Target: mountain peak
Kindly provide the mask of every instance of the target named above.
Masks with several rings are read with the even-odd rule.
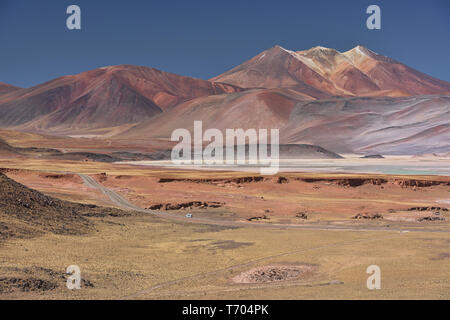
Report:
[[[362,45],[359,45],[359,44],[352,49],[362,50],[363,51],[368,50],[370,51],[368,48]]]
[[[287,49],[277,44],[278,45],[276,45],[267,51],[269,51],[273,50],[278,51],[282,51],[288,53],[292,53],[293,51]]]
[[[377,53],[361,45],[358,45],[349,51],[342,53],[346,56],[351,60],[354,61],[364,58],[370,58],[379,61],[381,61],[389,63],[397,63],[396,61],[390,58],[383,55]]]
[[[358,52],[360,54],[364,54],[369,56],[373,56],[374,55],[379,56],[379,54],[371,50],[366,47],[361,45],[357,45],[357,46],[350,50],[350,51],[354,50]]]
[[[317,46],[313,47],[305,51],[313,51],[330,52],[339,52],[336,50],[331,48],[320,46]]]
[[[345,52],[340,52],[332,48],[317,46],[301,51],[294,51],[286,49],[278,44],[240,65],[211,80],[230,84],[245,88],[286,88],[303,93],[315,98],[321,98],[329,96],[388,95],[407,95],[430,94],[448,92],[449,83],[422,74],[392,59],[377,53],[362,45],[358,45]]]

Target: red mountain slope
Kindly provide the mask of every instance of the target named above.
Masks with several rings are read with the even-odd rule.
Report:
[[[238,91],[242,90],[234,86],[186,77],[160,71],[152,68],[124,65],[97,69],[72,76],[62,77],[29,89],[21,89],[0,98],[0,126],[17,126],[29,130],[57,130],[110,127],[137,122],[151,117],[180,103],[197,97]]]
[[[316,47],[303,51],[296,51],[287,50],[279,46],[275,46],[227,72],[212,79],[213,80],[232,84],[246,88],[258,87],[271,88],[290,88],[317,98],[329,97],[333,95],[344,96],[396,96],[450,93],[450,83],[433,78],[406,66],[394,60],[375,53],[364,47],[358,46],[346,52],[342,53],[332,49],[321,47]]]

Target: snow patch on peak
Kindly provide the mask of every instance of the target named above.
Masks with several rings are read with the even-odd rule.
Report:
[[[286,49],[279,45],[277,45],[274,47],[282,50],[290,54],[295,52],[287,49]]]
[[[305,51],[306,52],[316,52],[318,51],[322,53],[331,53],[335,54],[339,53],[338,51],[334,49],[321,46],[316,46],[310,49]]]
[[[259,61],[265,57],[266,55],[266,53],[264,53],[259,57],[258,61]]]
[[[383,61],[391,63],[396,63],[396,61],[390,58],[377,53],[361,45],[357,45],[357,46],[343,54],[353,61],[355,61],[356,58],[365,57],[371,58],[379,61]]]
[[[374,55],[378,55],[378,54],[365,47],[361,45],[357,45],[354,49],[360,54],[371,56]]]

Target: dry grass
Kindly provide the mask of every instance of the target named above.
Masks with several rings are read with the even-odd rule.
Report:
[[[378,186],[366,185],[354,189],[325,183],[309,184],[297,181],[287,184],[261,183],[227,187],[179,182],[166,184],[161,188],[157,183],[158,178],[240,177],[249,175],[243,173],[194,172],[150,169],[131,166],[89,162],[62,161],[58,162],[34,159],[21,162],[0,159],[0,167],[18,168],[32,170],[8,174],[41,191],[67,199],[104,203],[108,201],[90,189],[84,188],[79,180],[50,179],[43,177],[42,172],[78,172],[90,174],[107,173],[108,178],[103,184],[121,192],[126,197],[138,204],[150,203],[165,197],[200,196],[214,200],[224,195],[235,196],[235,201],[227,200],[229,207],[222,211],[203,211],[204,216],[213,214],[218,219],[239,219],[269,204],[287,209],[293,204],[313,212],[307,222],[294,222],[299,223],[332,225],[387,226],[421,230],[416,232],[403,233],[387,229],[383,231],[346,231],[289,229],[281,227],[265,228],[249,226],[237,228],[175,222],[143,214],[126,217],[88,218],[95,226],[95,230],[84,235],[61,235],[45,233],[31,239],[14,239],[4,242],[0,248],[0,278],[28,280],[32,284],[41,282],[30,281],[29,277],[57,284],[55,289],[24,292],[17,288],[0,295],[0,299],[24,298],[29,299],[221,299],[426,299],[450,299],[450,233],[435,230],[449,230],[448,222],[424,224],[386,221],[353,221],[348,218],[363,204],[367,211],[377,210],[400,209],[410,206],[428,205],[440,197],[448,197],[448,187],[437,186],[421,191],[396,187],[382,189]],[[232,278],[251,269],[274,265],[295,265],[300,264],[315,265],[314,271],[307,277],[272,283],[242,284],[233,283]],[[64,269],[73,264],[80,266],[86,284],[81,290],[71,291],[65,287]],[[366,288],[366,268],[373,264],[380,266],[382,274],[382,290],[371,291]],[[272,216],[268,223],[294,219],[282,211]],[[114,179],[119,175],[133,176],[133,179]],[[311,177],[316,175],[290,175]],[[257,201],[262,195],[265,201]]]
[[[65,288],[64,279],[58,280],[59,288],[43,292],[18,292],[2,295],[1,298],[53,299],[57,298],[72,299],[98,298],[115,299],[123,298],[150,299],[168,298],[172,299],[193,298],[265,299],[368,298],[407,298],[420,299],[429,298],[448,299],[450,290],[449,275],[450,260],[442,253],[448,252],[449,234],[425,233],[325,231],[278,230],[253,228],[224,229],[201,225],[190,225],[168,222],[150,217],[95,218],[99,232],[81,236],[63,236],[47,234],[32,240],[21,239],[7,242],[0,250],[0,269],[3,276],[23,276],[24,270],[44,268],[62,273],[68,265],[75,264],[81,267],[83,277],[95,286],[72,292]],[[308,278],[271,284],[235,284],[230,280],[236,275],[259,266],[288,263],[294,264],[303,263],[317,265],[317,270]],[[382,272],[382,290],[370,291],[366,288],[366,267],[373,264],[380,265]],[[218,246],[225,241],[232,244],[247,243],[244,245]]]

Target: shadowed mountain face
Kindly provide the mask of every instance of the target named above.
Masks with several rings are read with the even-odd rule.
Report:
[[[408,67],[394,60],[373,52],[363,46],[358,46],[346,52],[342,53],[332,49],[321,47],[316,47],[303,51],[296,51],[287,50],[279,46],[275,46],[227,72],[212,79],[213,80],[233,84],[245,88],[259,87],[270,88],[289,88],[309,95],[315,98],[324,98],[334,96],[401,96],[446,93],[450,93],[450,83],[436,79]]]
[[[22,129],[29,130],[43,131],[48,130],[65,132],[69,129],[98,128],[105,128],[138,122],[144,119],[152,117],[184,101],[197,97],[239,91],[240,89],[231,85],[217,83],[175,75],[150,68],[125,65],[98,69],[72,76],[62,77],[32,88],[19,90],[5,96],[0,97],[0,126],[18,126]]]

